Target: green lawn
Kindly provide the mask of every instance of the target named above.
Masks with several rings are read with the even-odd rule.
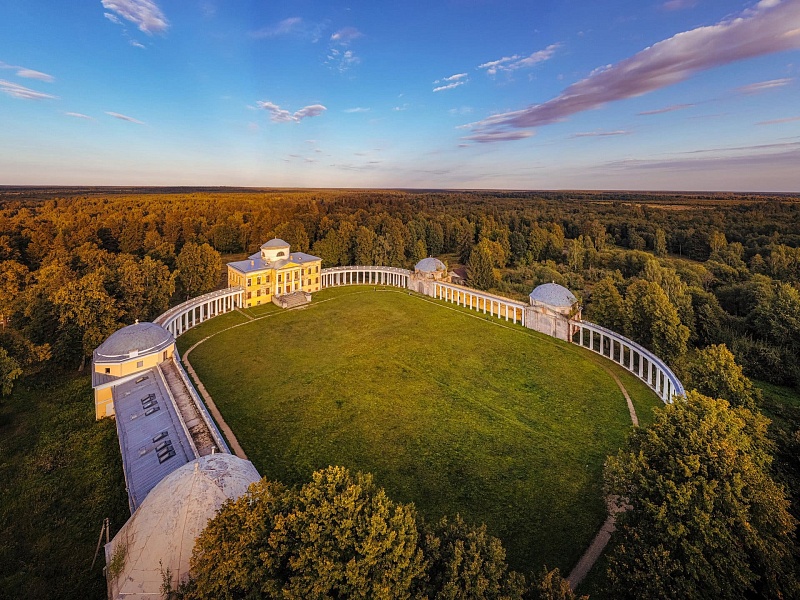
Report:
[[[107,596],[102,570],[105,565],[102,549],[94,568],[90,569],[103,519],[109,517],[112,537],[130,516],[115,425],[112,419],[95,422],[93,397],[88,376],[66,376],[45,372],[18,382],[12,396],[0,399],[0,598],[19,599],[101,599]]]
[[[638,380],[587,350],[475,313],[399,291],[375,291],[367,285],[318,292],[311,306],[295,311],[263,311],[261,318],[221,333],[221,318],[230,318],[230,324],[243,323],[242,315],[217,318],[189,332],[195,341],[219,332],[193,350],[190,360],[260,474],[291,484],[308,480],[312,471],[334,463],[372,473],[393,499],[413,502],[427,519],[459,513],[470,522],[485,524],[504,541],[512,567],[525,572],[545,564],[569,570],[585,549],[606,516],[601,496],[601,474],[604,457],[619,448],[631,426],[625,399],[602,365],[618,371],[644,422],[660,401]]]

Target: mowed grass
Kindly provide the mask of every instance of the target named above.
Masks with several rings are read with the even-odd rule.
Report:
[[[480,314],[394,290],[382,291],[363,286],[319,292],[311,306],[301,310],[268,312],[261,318],[223,332],[214,320],[193,330],[196,341],[217,332],[193,350],[189,359],[260,474],[290,484],[305,482],[314,470],[333,464],[372,473],[395,501],[412,502],[428,520],[458,513],[472,524],[486,523],[491,533],[503,539],[512,568],[524,571],[556,566],[568,572],[586,548],[606,516],[601,489],[602,461],[622,444],[632,425],[623,395],[605,369],[615,365],[580,348]],[[639,410],[648,414],[659,402],[653,393],[622,369],[617,369]]]

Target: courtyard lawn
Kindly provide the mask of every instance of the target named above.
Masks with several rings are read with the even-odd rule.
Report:
[[[602,363],[619,373],[645,423],[659,400],[640,381],[587,350],[469,311],[399,291],[357,286],[318,292],[310,306],[300,310],[266,312],[262,317],[226,331],[220,331],[194,349],[189,359],[248,455],[263,476],[290,484],[307,481],[314,470],[333,464],[372,473],[395,501],[413,502],[426,519],[459,513],[472,524],[486,523],[491,533],[503,539],[512,568],[523,571],[556,566],[568,572],[594,537],[606,514],[600,485],[604,458],[620,447],[631,426],[625,399]],[[216,318],[192,331],[198,340],[208,336]]]

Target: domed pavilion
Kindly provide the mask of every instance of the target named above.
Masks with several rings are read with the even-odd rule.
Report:
[[[528,327],[535,330],[557,338],[570,341],[573,327],[570,323],[570,319],[581,320],[581,308],[575,295],[565,287],[553,282],[537,286],[529,295],[530,308],[526,309],[526,323]]]

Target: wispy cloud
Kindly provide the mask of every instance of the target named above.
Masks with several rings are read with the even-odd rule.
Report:
[[[657,109],[650,110],[637,113],[637,115],[642,116],[662,114],[686,109],[693,107],[696,104],[687,103],[685,104],[677,104]]]
[[[458,73],[453,75],[439,79],[433,82],[434,85],[441,84],[434,88],[432,92],[438,92],[453,89],[462,85],[463,85],[469,81],[467,73]]]
[[[669,11],[673,11],[691,8],[696,5],[696,0],[668,0],[662,4],[662,9]]]
[[[789,117],[758,122],[757,125],[769,125],[782,124],[792,122],[800,121],[800,116],[795,116],[793,117]]]
[[[792,82],[792,78],[785,78],[779,79],[765,81],[754,83],[737,88],[735,91],[741,94],[754,94],[779,87],[783,87]],[[795,35],[800,36],[800,31]]]
[[[601,137],[617,136],[624,135],[628,135],[632,133],[631,131],[623,130],[617,130],[615,131],[604,131],[582,132],[575,133],[570,136],[572,138]]]
[[[260,108],[270,112],[270,119],[274,122],[299,122],[303,119],[318,116],[324,113],[328,109],[320,104],[311,105],[304,107],[293,113],[269,101],[259,101],[255,104]]]
[[[89,120],[94,121],[94,118],[84,114],[75,112],[64,112],[63,114],[66,116],[85,120]]]
[[[608,103],[641,95],[685,80],[698,72],[737,61],[800,47],[800,1],[762,0],[755,8],[746,10],[737,17],[724,20],[715,25],[702,27],[681,33],[660,42],[616,64],[595,70],[588,77],[569,86],[557,97],[549,101],[520,110],[492,116],[472,125],[477,133],[503,132],[546,125],[560,121],[574,114],[598,108]]]
[[[353,113],[360,113],[369,112],[371,108],[361,107],[355,107],[351,108],[345,109],[344,110],[343,112],[352,114]]]
[[[114,13],[104,13],[107,18],[117,24],[121,24],[117,15],[136,25],[139,30],[149,35],[165,32],[169,26],[167,19],[157,4],[152,0],[102,0],[102,7]]]
[[[145,125],[145,123],[132,117],[122,114],[114,112],[106,111],[105,114],[117,119],[141,125]]]
[[[478,69],[485,69],[488,74],[493,76],[500,72],[509,72],[524,68],[532,67],[553,57],[560,44],[552,44],[544,49],[534,52],[528,56],[516,55],[508,56],[495,60],[486,62],[478,66]]]
[[[6,80],[0,80],[0,92],[15,98],[32,100],[55,99],[58,97],[56,96],[36,91]]]
[[[19,77],[37,80],[47,82],[52,82],[56,79],[49,74],[20,66],[11,65],[0,61],[0,69],[10,69],[15,70],[15,75]]]
[[[478,132],[469,136],[462,137],[462,139],[479,143],[490,143],[502,141],[510,141],[523,139],[531,137],[535,134],[530,131],[519,130],[515,131],[492,131]]]
[[[327,56],[327,63],[333,65],[338,71],[343,72],[360,63],[360,58],[351,50],[341,50],[337,48],[331,48]]]
[[[129,42],[130,45],[141,49],[146,49],[146,46],[134,39],[130,39]]]
[[[249,36],[256,38],[268,38],[295,33],[300,31],[303,24],[303,21],[301,17],[291,17],[281,21],[275,25],[263,28],[259,30],[251,32]]]
[[[359,30],[354,27],[345,27],[333,33],[330,38],[330,41],[342,45],[347,45],[354,40],[363,36],[363,35]]]

